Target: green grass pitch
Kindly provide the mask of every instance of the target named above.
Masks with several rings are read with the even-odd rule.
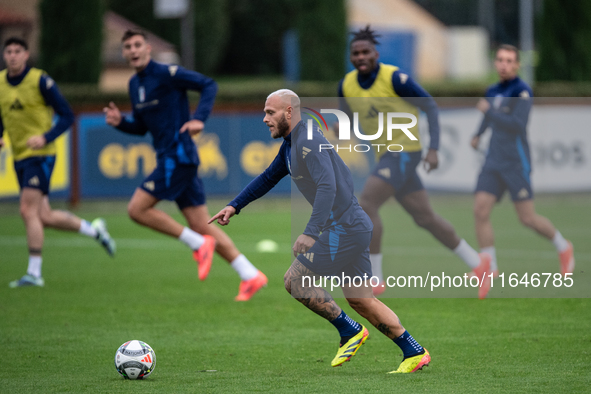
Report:
[[[338,334],[330,324],[304,308],[284,291],[282,277],[292,260],[289,249],[292,236],[290,200],[266,198],[249,206],[226,229],[237,245],[269,278],[270,284],[246,304],[232,301],[240,284],[236,273],[218,256],[206,282],[197,280],[197,269],[187,249],[177,241],[142,228],[128,220],[123,202],[86,202],[76,213],[85,218],[105,217],[120,249],[113,260],[92,241],[79,235],[47,230],[43,264],[44,288],[8,289],[8,282],[24,274],[27,259],[25,231],[15,203],[0,203],[0,392],[129,392],[133,393],[170,392],[300,392],[304,393],[345,392],[588,392],[591,382],[591,303],[588,298],[504,298],[500,289],[494,287],[488,300],[469,298],[403,298],[407,290],[389,289],[383,301],[395,311],[411,334],[433,354],[430,367],[411,375],[386,375],[401,362],[401,350],[371,326],[370,339],[350,362],[339,368],[329,367],[338,343]],[[387,275],[410,274],[415,270],[461,274],[465,269],[455,256],[420,229],[392,202],[383,208],[385,223],[385,269]],[[517,273],[558,271],[558,264],[553,245],[520,226],[510,203],[506,200],[493,211],[500,268]],[[539,213],[549,217],[575,246],[577,264],[575,283],[591,268],[591,199],[590,195],[541,196],[536,200]],[[113,359],[118,346],[130,339],[144,340],[154,348],[158,359],[155,372],[145,381],[125,381],[115,370]],[[450,221],[470,244],[475,245],[470,196],[432,196],[434,210]],[[255,244],[261,239],[273,239],[281,245],[279,253],[256,253]],[[207,205],[214,214],[226,201],[213,200]],[[591,287],[578,289],[577,296],[590,297]],[[365,322],[339,299],[346,312],[361,322]],[[165,203],[164,210],[175,213],[174,206]],[[518,295],[527,297],[529,289],[521,289]],[[462,297],[476,295],[472,289]]]

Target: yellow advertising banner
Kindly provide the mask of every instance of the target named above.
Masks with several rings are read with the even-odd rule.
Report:
[[[55,192],[67,189],[70,183],[70,171],[69,132],[66,132],[56,139],[56,160],[50,184],[50,191]],[[5,132],[4,139],[5,146],[0,151],[0,198],[5,197],[19,196],[19,189],[17,177],[14,168],[12,151],[10,141]]]

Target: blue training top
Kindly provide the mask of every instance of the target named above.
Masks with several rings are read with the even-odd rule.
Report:
[[[392,86],[397,95],[409,103],[419,108],[425,112],[429,126],[430,141],[429,148],[439,150],[440,128],[438,116],[438,107],[433,97],[412,78],[398,69],[392,76]],[[360,86],[364,89],[369,89],[376,80],[380,67],[379,63],[371,73],[365,74],[358,73],[357,79]],[[343,84],[344,78],[339,82],[338,93],[338,97],[344,97],[343,90]],[[351,112],[349,108],[343,108],[349,116]]]
[[[249,184],[229,205],[235,207],[237,213],[249,203],[261,197],[274,187],[282,178],[289,174],[292,178],[298,189],[313,207],[312,214],[303,234],[318,239],[320,233],[338,226],[354,232],[372,231],[373,227],[371,220],[359,205],[354,193],[354,188],[351,174],[347,166],[333,149],[320,149],[324,143],[326,147],[330,144],[318,129],[314,129],[312,140],[307,140],[307,129],[301,120],[285,138],[276,157],[269,167]]]
[[[491,104],[491,108],[485,115],[476,135],[481,136],[489,126],[493,129],[489,148],[484,166],[490,168],[498,169],[513,168],[517,165],[521,165],[528,173],[531,169],[530,151],[526,133],[527,124],[532,105],[533,91],[527,84],[518,77],[511,80],[498,83],[489,87],[485,95]]]
[[[134,75],[129,81],[129,93],[133,109],[133,119],[123,118],[117,129],[130,134],[143,135],[149,131],[153,137],[153,145],[157,153],[157,159],[160,164],[165,158],[174,159],[177,163],[199,165],[199,160],[196,147],[188,131],[180,134],[180,128],[190,119],[205,121],[211,112],[217,91],[217,85],[214,80],[199,73],[185,69],[176,65],[165,65],[151,60],[145,69]],[[190,116],[187,90],[195,90],[201,93],[199,104],[192,118]]]

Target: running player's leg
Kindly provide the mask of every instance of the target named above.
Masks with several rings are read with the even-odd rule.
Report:
[[[454,228],[450,223],[434,212],[430,204],[428,196],[424,188],[405,195],[398,199],[401,205],[411,216],[418,226],[430,232],[437,240],[450,249],[454,249],[460,244],[460,239],[456,233]]]
[[[524,226],[535,231],[540,235],[550,240],[554,238],[556,230],[552,223],[546,218],[536,213],[533,200],[533,193],[530,182],[529,174],[518,168],[503,171],[501,175],[511,195],[512,200],[520,221]]]
[[[449,222],[433,211],[426,190],[422,188],[396,198],[402,206],[412,217],[416,224],[430,232],[435,238],[452,251],[466,263],[470,269],[475,269],[489,259],[489,256],[480,255],[463,239],[458,236],[454,228]],[[403,193],[399,192],[399,195]]]
[[[369,259],[369,249],[362,249],[364,234],[357,234],[354,238],[362,248],[357,249],[348,248],[350,243],[343,239],[343,250],[346,255],[346,260],[352,263],[343,268],[342,278],[350,277],[356,279],[342,284],[343,293],[349,304],[353,309],[394,342],[402,350],[404,357],[403,361],[397,371],[402,372],[413,372],[429,363],[430,357],[427,351],[418,344],[402,325],[397,315],[387,306],[373,296],[373,292],[369,282],[371,277],[371,263]],[[358,257],[353,258],[354,254]]]
[[[18,280],[13,281],[9,283],[10,288],[25,286],[44,286],[41,270],[42,264],[42,250],[44,242],[44,234],[43,225],[40,212],[44,195],[47,195],[49,191],[49,183],[54,157],[33,157],[15,163],[15,169],[21,192],[19,202],[19,208],[21,216],[25,225],[29,254],[27,274]]]
[[[210,266],[215,246],[215,240],[207,240],[200,234],[180,224],[164,212],[155,208],[155,205],[161,200],[141,188],[137,188],[128,205],[128,213],[131,219],[141,225],[145,226],[161,233],[178,239],[195,252],[205,245],[205,249],[208,249],[209,253],[201,259],[204,266]]]
[[[189,228],[198,233],[204,235],[209,235],[215,238],[216,242],[216,246],[215,251],[222,257],[229,262],[232,261],[241,254],[231,239],[225,232],[218,227],[208,225],[207,222],[210,216],[206,205],[200,205],[198,206],[190,206],[182,209],[181,211],[184,217],[186,218]]]
[[[27,236],[27,242],[29,249],[36,251],[31,254],[40,256],[44,241],[43,223],[42,223],[40,215],[40,209],[43,198],[42,192],[38,189],[35,189],[26,187],[22,189],[20,197],[20,213],[25,225]]]
[[[106,250],[109,255],[113,256],[116,250],[116,246],[115,242],[111,237],[107,229],[105,220],[101,218],[96,218],[92,223],[80,218],[68,211],[56,210],[52,209],[49,201],[48,196],[44,196],[41,206],[40,214],[44,227],[48,227],[64,231],[69,231],[76,232],[94,239]]]
[[[297,258],[292,264],[284,276],[284,285],[286,290],[298,301],[315,313],[329,321],[333,321],[341,315],[342,310],[336,303],[331,295],[321,287],[317,287],[313,285],[315,279],[320,281],[320,277],[301,263]]]
[[[430,232],[438,241],[451,250],[467,264],[471,271],[482,274],[478,276],[482,278],[485,272],[490,272],[490,263],[491,257],[484,253],[480,254],[469,245],[465,240],[460,238],[451,224],[433,211],[426,191],[416,171],[416,167],[420,161],[420,155],[410,154],[405,174],[405,183],[397,192],[396,198],[402,206],[411,216],[418,226]],[[479,286],[479,298],[485,298],[490,288],[490,278],[485,277],[486,282]]]
[[[385,291],[385,287],[383,278],[381,240],[382,242],[383,226],[379,211],[380,207],[391,197],[395,195],[404,182],[404,170],[408,155],[404,155],[400,153],[387,152],[381,156],[378,163],[366,183],[359,202],[372,221],[373,225],[373,236],[370,245],[370,257],[373,275],[379,279],[379,283],[373,290],[375,295],[379,295]]]
[[[383,226],[381,218],[379,214],[379,210],[384,203],[390,198],[395,195],[394,187],[377,176],[370,175],[365,184],[359,200],[361,206],[373,222],[373,236],[370,245],[370,254],[374,254],[381,253],[381,243],[383,231]]]
[[[186,219],[189,226],[193,231],[203,235],[206,240],[205,247],[212,241],[215,246],[215,250],[228,262],[241,278],[238,295],[234,297],[236,301],[247,301],[263,287],[267,285],[267,277],[252,264],[236,247],[231,239],[225,232],[215,225],[211,226],[207,224],[210,216],[206,204],[206,198],[203,184],[196,171],[187,181],[185,189],[176,197],[175,201]],[[206,248],[200,248],[194,255],[199,267],[199,276],[201,280],[205,280],[211,266],[204,263],[203,255],[208,253]]]
[[[44,196],[40,208],[41,217],[44,227],[48,227],[60,230],[67,231],[78,232],[82,225],[82,219],[67,211],[57,210],[53,210],[49,202],[48,196]],[[89,226],[91,224],[87,222]]]
[[[29,251],[29,264],[27,274],[37,278],[42,278],[41,269],[42,261],[41,254],[44,242],[44,235],[43,224],[40,215],[40,209],[43,198],[42,190],[26,187],[22,189],[20,197],[20,213],[25,225],[27,237],[27,243]]]
[[[184,227],[163,211],[156,209],[155,206],[160,200],[142,189],[137,187],[128,205],[128,213],[131,219],[139,224],[152,229],[161,233],[178,239],[183,231]]]
[[[374,289],[374,294],[378,295],[382,293],[385,289],[383,277],[381,244],[383,232],[383,226],[379,211],[380,207],[391,197],[395,195],[395,191],[394,187],[378,176],[370,175],[365,184],[359,202],[361,206],[373,222],[373,234],[370,246],[370,256],[372,267],[372,271],[374,276],[378,277],[379,281],[378,285]]]
[[[495,195],[485,191],[479,191],[475,193],[474,208],[475,228],[478,244],[482,251],[490,247],[494,247],[494,231],[490,219],[490,215],[497,201],[497,197]]]
[[[397,189],[396,198],[402,206],[411,216],[416,224],[420,227],[428,231],[439,241],[448,248],[455,252],[472,268],[476,267],[480,263],[480,259],[477,252],[468,245],[465,240],[460,238],[451,224],[433,211],[426,191],[416,171],[417,166],[421,163],[422,157],[421,152],[412,152],[405,155],[401,154],[401,159],[399,162],[401,176],[403,180],[401,184]]]
[[[558,230],[557,230],[549,219],[536,213],[533,200],[528,198],[528,200],[514,201],[514,205],[520,221],[523,225],[535,231],[540,235],[553,242],[559,254],[561,273],[564,274],[573,272],[575,263],[572,243],[566,240]]]
[[[330,294],[323,287],[327,281],[331,283],[334,279],[339,279],[339,283],[334,285],[340,286],[340,278],[344,275],[349,277],[349,281],[359,273],[362,278],[364,274],[371,277],[372,271],[371,263],[369,259],[369,246],[372,235],[371,229],[363,228],[359,231],[349,232],[345,229],[338,226],[322,232],[311,248],[298,256],[284,276],[284,283],[287,291],[300,302],[313,311],[331,322],[337,329],[341,337],[341,345],[348,342],[351,338],[363,331],[362,326],[348,317],[336,303]],[[361,261],[362,265],[360,268],[357,263],[361,253],[365,253],[365,259]],[[358,212],[364,216],[363,212]]]
[[[25,187],[21,190],[20,201],[20,213],[25,225],[27,237],[27,242],[29,253],[27,274],[20,278],[9,283],[10,288],[26,286],[43,286],[44,282],[41,271],[42,263],[42,255],[41,255],[44,239],[43,225],[39,214],[40,206],[43,196],[42,192],[38,189]]]
[[[298,301],[315,313],[327,320],[338,330],[340,337],[339,348],[336,355],[332,361],[331,366],[336,367],[351,359],[360,347],[367,340],[369,333],[365,327],[352,319],[338,306],[332,296],[320,286],[313,284],[322,282],[323,277],[317,275],[296,258],[284,276],[284,284],[287,291]]]
[[[215,238],[215,251],[223,257],[239,275],[241,279],[241,283],[239,289],[239,293],[236,298],[237,301],[247,301],[257,292],[268,283],[266,276],[253,265],[237,248],[229,236],[217,226],[211,226],[206,223],[210,217],[206,204],[204,204],[197,206],[188,206],[182,209],[181,211],[186,219],[190,229],[205,236],[209,236]],[[200,266],[200,278],[203,270]]]
[[[498,268],[496,258],[496,250],[494,244],[494,234],[490,218],[490,214],[497,200],[497,196],[485,191],[477,191],[475,195],[474,210],[476,237],[478,241],[481,252],[481,256],[487,258],[480,265],[472,270],[468,275],[477,277],[484,282],[478,288],[479,299],[482,299],[486,297],[491,286],[491,280],[489,274],[492,272],[495,277],[498,276]]]
[[[131,219],[142,225],[150,228],[163,234],[178,238],[189,246],[192,250],[197,250],[203,242],[203,237],[179,223],[166,213],[155,208],[156,204],[162,200],[176,201],[181,210],[185,206],[180,206],[177,200],[190,186],[197,174],[197,166],[189,165],[180,165],[172,161],[163,163],[159,162],[155,169],[135,191],[128,205],[128,213]],[[188,234],[192,237],[185,237],[183,233]]]
[[[490,215],[495,205],[502,197],[507,187],[501,176],[499,171],[485,166],[479,175],[475,192],[475,197],[473,210],[475,222],[475,230],[481,253],[486,253],[491,256],[491,261],[490,265],[493,272],[498,273],[496,250],[494,244],[494,231],[490,219]]]
[[[366,286],[357,287],[351,286],[343,286],[342,289],[345,297],[352,308],[381,332],[393,341],[403,351],[403,361],[393,373],[410,373],[423,368],[428,365],[431,359],[428,351],[421,346],[406,330],[402,325],[397,315],[387,306],[379,300],[374,297],[370,286],[367,283]]]
[[[354,310],[382,333],[391,339],[397,338],[405,332],[405,330],[396,314],[392,310],[379,300],[374,297],[370,287],[363,287],[343,286],[342,289],[345,297],[350,305]]]
[[[550,240],[552,240],[556,233],[556,229],[549,219],[536,213],[533,200],[514,201],[514,204],[518,217],[522,225],[533,230],[542,236]]]

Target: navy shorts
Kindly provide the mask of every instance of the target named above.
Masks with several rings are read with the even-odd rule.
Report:
[[[377,177],[383,180],[394,188],[395,192],[395,197],[398,201],[405,196],[416,191],[425,189],[417,173],[416,168],[421,161],[422,157],[422,151],[416,152],[387,152],[382,155],[372,175]]]
[[[14,165],[19,184],[21,190],[26,187],[40,190],[45,195],[49,195],[50,180],[55,162],[55,156],[39,156],[25,159],[15,162]]]
[[[198,176],[198,168],[194,165],[179,165],[173,160],[168,160],[161,163],[159,162],[156,168],[144,181],[140,188],[160,200],[166,200],[175,201],[181,210],[187,207],[205,205],[205,195],[202,181]]]
[[[519,167],[501,170],[484,167],[479,176],[475,192],[483,191],[495,195],[499,202],[505,192],[508,188],[512,201],[521,201],[533,199],[533,192],[531,187],[530,176],[529,172],[524,171]]]
[[[369,246],[373,231],[355,232],[347,234],[341,226],[335,226],[334,230],[329,230],[322,233],[317,241],[307,253],[299,255],[297,259],[307,268],[316,274],[324,276],[339,276],[344,275],[352,277],[357,276],[363,277],[365,273],[369,279],[372,275],[372,269],[369,254]]]

